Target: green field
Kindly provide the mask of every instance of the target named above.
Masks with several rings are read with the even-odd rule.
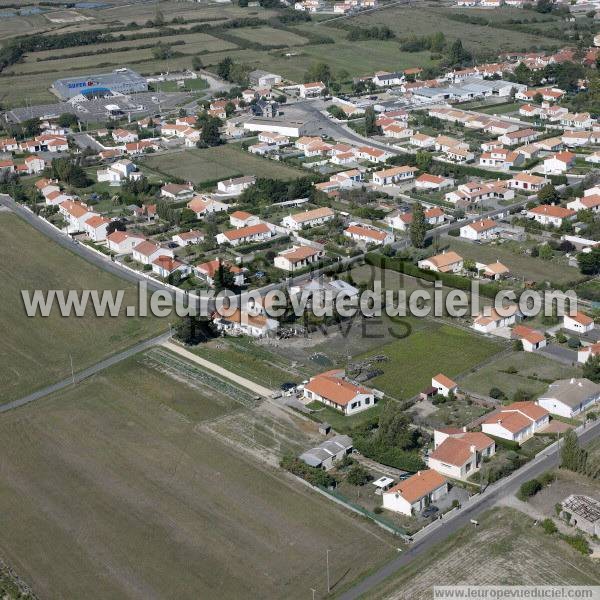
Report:
[[[385,372],[376,378],[369,380],[369,384],[395,398],[402,399],[410,398],[431,384],[431,378],[441,372],[452,379],[477,364],[488,359],[503,349],[502,344],[449,325],[434,325],[426,330],[418,331],[406,337],[387,344],[359,358],[366,358],[371,355],[380,354],[387,356],[389,361],[378,363],[378,367]]]
[[[282,179],[292,179],[305,176],[306,173],[272,160],[255,156],[245,151],[236,145],[229,144],[207,149],[195,149],[158,156],[149,155],[144,158],[143,165],[162,173],[180,178],[198,184],[243,175],[255,175],[259,177],[266,177]]]
[[[138,293],[133,286],[93,266],[76,255],[60,247],[12,214],[0,211],[0,252],[3,258],[0,268],[0,277],[4,283],[0,287],[0,321],[4,324],[2,345],[0,349],[0,381],[3,401],[14,399],[70,375],[70,356],[72,356],[75,370],[79,371],[110,355],[129,347],[141,340],[156,335],[167,327],[155,318],[95,317],[89,309],[84,317],[62,318],[55,307],[49,317],[27,318],[21,298],[21,290],[49,289],[68,290],[125,290],[124,303],[134,303]]]
[[[508,399],[518,390],[524,390],[529,392],[535,397],[545,392],[549,384],[558,379],[582,376],[578,369],[560,364],[539,354],[524,352],[516,352],[501,358],[462,378],[459,383],[463,389],[488,396],[491,388],[495,387],[503,391]],[[517,369],[516,373],[508,372]]]
[[[236,36],[247,40],[265,45],[278,45],[299,46],[307,43],[307,39],[303,37],[287,31],[270,27],[258,27],[256,28],[245,28],[233,31]]]
[[[1,525],[0,552],[41,598],[181,598],[305,598],[310,588],[325,589],[324,555],[329,548],[333,591],[339,591],[395,554],[393,538],[272,468],[250,458],[244,447],[225,445],[205,429],[234,411],[246,411],[220,391],[170,378],[148,364],[141,354],[65,392],[0,417],[0,430],[4,444],[0,498]]]
[[[499,261],[510,269],[512,275],[518,278],[540,282],[550,281],[557,284],[566,284],[583,280],[584,278],[576,268],[568,266],[564,257],[555,258],[551,260],[543,260],[522,253],[525,248],[530,248],[538,244],[534,242],[521,245],[515,242],[506,242],[502,244],[476,244],[450,237],[445,237],[441,242],[443,246],[449,245],[450,249],[454,250],[464,258],[470,259],[478,262],[489,263]]]
[[[541,526],[534,525],[533,519],[513,509],[497,508],[478,517],[479,527],[467,526],[395,574],[368,595],[371,599],[432,600],[434,585],[600,585],[600,569],[594,560],[581,554],[559,538],[545,534]]]

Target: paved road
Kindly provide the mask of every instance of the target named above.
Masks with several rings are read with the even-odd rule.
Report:
[[[449,518],[439,520],[420,535],[415,535],[415,541],[406,552],[401,553],[378,571],[366,578],[353,588],[341,595],[341,600],[354,600],[367,594],[389,577],[397,572],[421,555],[435,547],[464,526],[469,525],[471,520],[489,509],[501,499],[515,493],[523,482],[534,478],[558,465],[558,449],[555,443],[536,458],[508,477],[490,486],[481,495],[477,496],[468,504]],[[596,421],[578,433],[581,443],[585,445],[600,435],[600,421]]]
[[[19,399],[0,405],[0,413],[6,412],[43,398],[53,393],[80,382],[99,372],[104,370],[146,349],[166,342],[170,338],[170,333],[166,333],[139,343],[124,351],[107,358],[88,368],[74,374],[73,376],[39,390],[29,395]]]

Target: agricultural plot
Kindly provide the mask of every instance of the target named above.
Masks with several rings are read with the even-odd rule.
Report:
[[[566,543],[557,538],[548,536],[539,525],[534,525],[533,519],[516,510],[504,508],[489,511],[479,519],[480,526],[476,529],[471,526],[466,527],[390,578],[369,595],[370,598],[392,600],[430,600],[433,596],[433,586],[438,585],[600,585],[600,569],[593,560],[582,555]]]
[[[259,27],[257,28],[242,28],[233,32],[236,37],[240,37],[247,40],[267,46],[272,45],[278,46],[279,45],[298,46],[308,43],[307,39],[294,33],[270,27]]]
[[[472,15],[472,10],[462,11],[454,8],[417,6],[409,8],[405,6],[391,8],[364,15],[360,15],[353,19],[353,25],[367,27],[375,25],[387,25],[401,38],[408,38],[413,34],[419,36],[428,35],[442,31],[448,40],[461,39],[467,48],[477,53],[492,48],[497,51],[545,47],[550,48],[558,47],[559,42],[552,38],[520,32],[515,27],[507,28],[460,22],[449,18],[449,14],[461,14]],[[495,19],[505,21],[515,17],[513,11],[480,11],[486,19],[493,13],[498,13]],[[517,13],[523,18],[522,10]]]
[[[135,304],[137,293],[132,285],[102,271],[54,243],[12,214],[0,211],[0,252],[3,257],[0,273],[3,283],[0,287],[0,321],[8,325],[3,330],[3,341],[0,351],[0,381],[3,401],[14,399],[70,375],[70,357],[72,355],[75,369],[80,370],[143,339],[156,335],[166,328],[157,318],[95,317],[90,307],[83,318],[62,318],[55,306],[49,317],[27,318],[21,298],[21,290],[100,290],[124,290],[124,304]]]
[[[459,383],[462,389],[485,395],[489,395],[491,389],[496,388],[502,391],[507,398],[511,398],[517,391],[523,390],[536,397],[545,392],[549,384],[558,379],[582,376],[578,369],[560,364],[539,354],[520,352],[514,352],[482,367],[460,379]]]
[[[309,588],[324,589],[326,584],[323,563],[326,549],[331,549],[330,564],[334,592],[342,589],[395,554],[393,539],[267,465],[251,459],[246,451],[222,443],[203,427],[241,409],[218,391],[163,374],[138,356],[91,378],[76,388],[0,417],[0,430],[6,447],[0,467],[3,484],[0,494],[2,537],[0,551],[40,597],[99,598],[178,598],[221,597],[232,598],[269,597],[304,598]]]
[[[259,177],[266,177],[284,179],[292,179],[304,176],[307,174],[272,160],[261,158],[246,152],[236,145],[231,144],[205,149],[194,149],[155,157],[149,156],[145,158],[143,164],[153,170],[199,184],[244,175],[255,175]]]

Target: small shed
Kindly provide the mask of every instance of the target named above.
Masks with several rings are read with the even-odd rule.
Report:
[[[328,422],[324,422],[320,424],[318,429],[320,434],[324,435],[328,435],[331,431],[331,426]]]
[[[394,482],[393,478],[383,476],[371,483],[376,487],[375,493],[381,495],[385,491],[391,488]]]

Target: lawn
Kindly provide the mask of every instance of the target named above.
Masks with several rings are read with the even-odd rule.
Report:
[[[453,378],[501,351],[505,347],[499,342],[473,334],[463,329],[443,324],[424,331],[418,331],[404,338],[396,340],[360,357],[364,359],[375,354],[385,355],[389,360],[376,365],[385,373],[370,380],[368,384],[397,399],[409,399],[431,384],[431,378],[439,373]]]
[[[47,289],[70,290],[125,290],[124,304],[134,303],[138,294],[133,286],[97,268],[51,241],[12,214],[0,211],[0,254],[4,257],[0,267],[0,276],[3,282],[0,288],[0,321],[4,324],[2,345],[0,349],[0,383],[2,387],[2,400],[7,401],[27,394],[37,389],[60,380],[71,374],[70,359],[72,355],[75,370],[79,371],[110,355],[133,345],[139,341],[160,333],[167,326],[155,318],[95,317],[89,309],[84,317],[62,318],[55,308],[49,317],[27,318],[21,298],[21,290]]]
[[[204,428],[232,412],[234,402],[213,389],[189,386],[179,378],[173,379],[147,365],[143,356],[136,356],[66,392],[0,417],[0,429],[5,448],[1,465],[0,513],[3,532],[0,553],[31,586],[39,597],[100,599],[111,598],[304,598],[310,588],[325,589],[324,555],[329,548],[332,583],[336,593],[395,554],[392,538],[280,472],[250,458],[242,448],[225,445]]]
[[[533,519],[518,511],[507,508],[496,508],[478,517],[479,527],[467,526],[389,578],[375,590],[369,593],[369,599],[395,599],[430,600],[433,596],[433,585],[600,585],[600,569],[592,559],[584,556],[559,538],[545,534],[541,526],[535,526]]]
[[[245,151],[239,145],[230,144],[206,149],[195,149],[158,156],[147,155],[144,159],[142,164],[154,170],[198,184],[244,175],[255,175],[259,177],[266,177],[284,179],[291,179],[306,176],[306,173],[272,160],[255,156]]]
[[[563,365],[539,354],[523,352],[513,352],[509,356],[505,356],[458,380],[461,388],[481,394],[488,395],[491,388],[495,387],[503,391],[507,398],[511,398],[518,390],[524,390],[536,397],[545,392],[549,384],[558,379],[581,376],[578,369]]]
[[[485,263],[494,262],[498,260],[510,269],[512,275],[518,278],[539,282],[550,281],[556,284],[566,284],[580,281],[584,278],[576,268],[568,266],[566,260],[562,257],[549,260],[544,260],[521,253],[525,248],[537,245],[535,242],[523,245],[515,242],[506,242],[502,244],[475,244],[448,236],[442,240],[442,245],[449,244],[450,249],[455,251],[465,258]]]

